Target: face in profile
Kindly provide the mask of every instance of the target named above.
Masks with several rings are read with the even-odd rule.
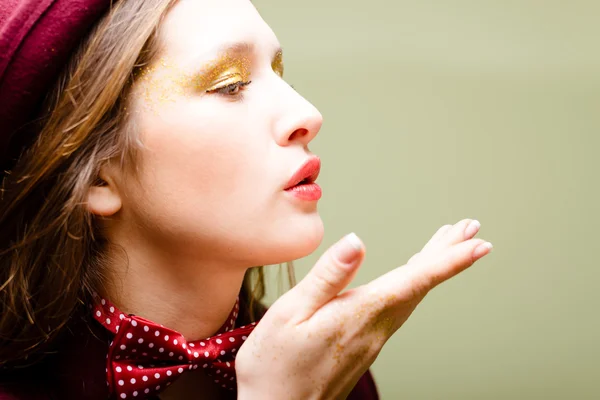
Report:
[[[323,228],[315,199],[302,198],[285,189],[293,175],[311,156],[308,146],[318,133],[322,123],[321,113],[283,80],[283,55],[277,38],[249,0],[180,0],[172,8],[161,25],[159,54],[155,61],[140,72],[130,100],[129,121],[143,145],[139,155],[138,176],[134,178],[113,170],[122,204],[118,218],[127,239],[160,249],[166,255],[228,262],[249,266],[280,263],[304,256],[315,250],[322,238]]]

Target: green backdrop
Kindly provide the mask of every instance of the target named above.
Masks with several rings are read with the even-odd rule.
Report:
[[[324,113],[325,124],[310,149],[322,157],[323,169],[319,180],[325,192],[319,207],[326,229],[324,243],[313,255],[297,262],[297,277],[302,277],[325,249],[348,232],[355,231],[367,245],[367,258],[353,285],[364,283],[403,263],[422,246],[439,226],[467,217],[482,221],[481,235],[496,245],[493,253],[471,269],[432,292],[386,346],[372,368],[383,399],[600,399],[600,268],[598,264],[600,191],[598,181],[600,141],[600,1],[468,0],[385,1],[327,0],[282,1],[254,0],[258,9],[279,37],[284,49],[287,80]]]

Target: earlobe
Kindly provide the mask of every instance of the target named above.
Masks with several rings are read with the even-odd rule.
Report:
[[[88,209],[92,214],[99,216],[106,217],[114,215],[120,210],[122,205],[121,198],[116,186],[112,180],[101,176],[101,179],[91,187],[88,192],[88,197],[87,201]]]

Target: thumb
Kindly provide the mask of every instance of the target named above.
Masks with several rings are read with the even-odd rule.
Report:
[[[285,302],[290,307],[286,310],[294,310],[293,320],[303,321],[307,319],[326,303],[339,294],[352,280],[364,258],[365,250],[363,243],[356,234],[352,233],[347,235],[327,250],[320,258],[304,279],[284,295]]]

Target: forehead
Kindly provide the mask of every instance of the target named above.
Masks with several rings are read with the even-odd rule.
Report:
[[[251,43],[258,52],[263,52],[270,55],[279,45],[275,35],[259,14],[250,0],[178,0],[168,14],[163,22],[160,35],[163,46],[163,56],[176,60],[177,64],[187,65],[213,57],[219,49],[227,45],[243,42]]]

